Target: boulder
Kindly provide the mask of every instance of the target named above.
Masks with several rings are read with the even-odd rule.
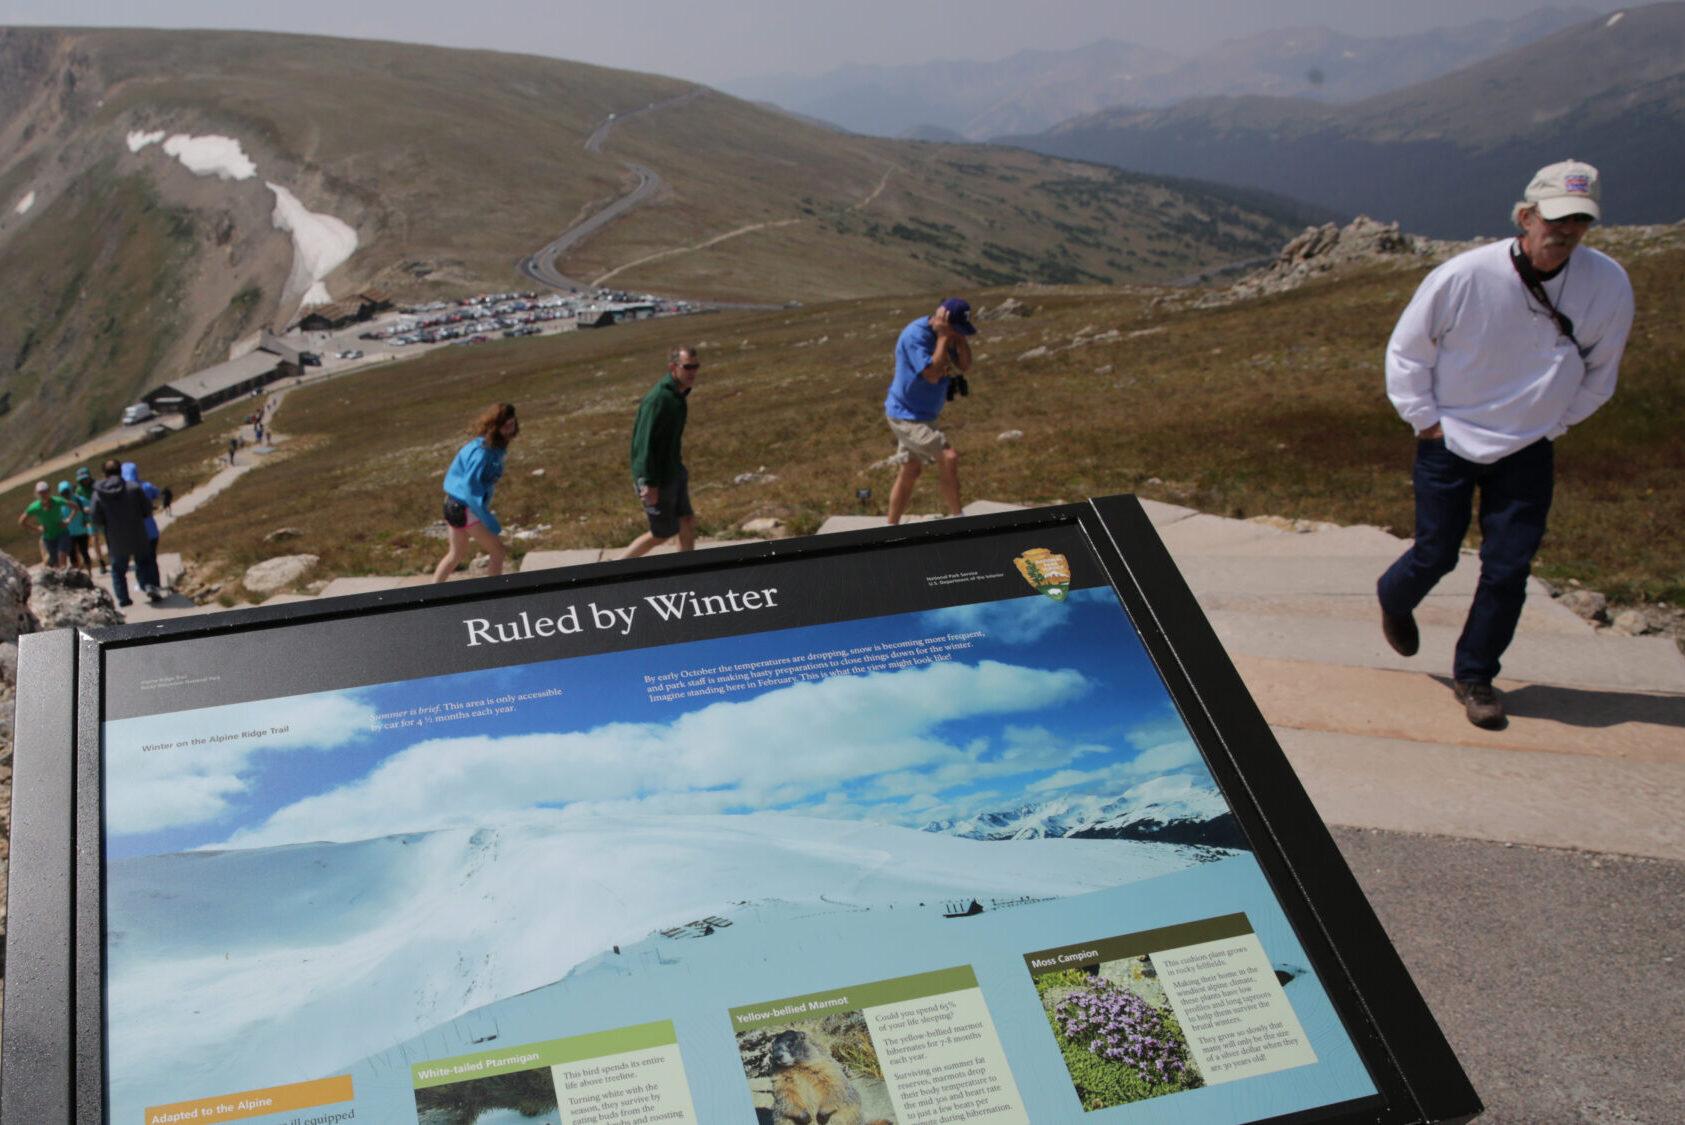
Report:
[[[29,572],[18,560],[0,551],[0,643],[13,642],[21,634],[37,631],[40,627],[29,607],[31,584]]]
[[[271,594],[293,585],[305,576],[319,561],[318,555],[300,554],[275,557],[256,564],[247,570],[242,580],[243,586],[250,592],[263,595]]]
[[[1021,440],[1024,436],[1024,432],[1019,429],[1013,429],[1002,432],[997,435],[997,441],[1003,442]]]
[[[124,619],[111,594],[103,588],[96,586],[90,575],[78,569],[56,570],[42,567],[33,576],[33,589],[29,598],[29,607],[42,629],[84,626],[97,627],[122,624]]]
[[[276,542],[298,537],[304,533],[300,529],[293,527],[281,527],[265,535],[264,542]]]
[[[1023,318],[1032,316],[1035,311],[1034,307],[1025,304],[1014,298],[1007,297],[998,305],[984,307],[974,312],[974,319],[980,321],[1002,320],[1010,317]]]
[[[1611,623],[1611,629],[1615,632],[1632,636],[1641,636],[1651,631],[1651,625],[1647,616],[1641,608],[1627,608],[1615,614]]]
[[[741,526],[741,530],[748,534],[765,538],[779,538],[788,537],[791,533],[785,521],[772,517],[760,517],[747,520]]]
[[[1586,620],[1606,624],[1609,620],[1606,596],[1599,592],[1583,588],[1570,588],[1561,594],[1559,599],[1562,604]]]

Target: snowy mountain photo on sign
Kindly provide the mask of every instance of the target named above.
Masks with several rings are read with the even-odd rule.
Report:
[[[942,913],[947,903],[1038,901],[1087,894],[1221,860],[1246,844],[1130,624],[1109,591],[1081,590],[1062,603],[1040,597],[587,657],[113,722],[106,725],[108,1039],[114,1113],[160,1102],[185,1087],[250,1088],[351,1065],[478,1008],[560,981],[589,959],[713,916],[745,941],[756,920],[898,909]],[[941,661],[691,699],[652,702],[646,676],[936,636],[966,638]]]

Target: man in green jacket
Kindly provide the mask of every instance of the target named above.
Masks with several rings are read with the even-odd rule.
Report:
[[[677,535],[681,552],[695,549],[695,522],[688,489],[688,476],[682,460],[682,439],[687,417],[687,398],[694,386],[700,363],[695,347],[677,347],[670,352],[667,373],[642,399],[633,429],[630,458],[634,487],[648,519],[649,530],[634,540],[620,557],[636,558]]]

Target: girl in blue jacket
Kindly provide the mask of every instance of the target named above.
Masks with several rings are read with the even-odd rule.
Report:
[[[489,554],[489,575],[500,575],[508,552],[500,540],[501,525],[490,509],[494,488],[501,477],[508,443],[520,433],[515,406],[500,402],[486,409],[470,428],[474,436],[456,454],[444,479],[444,516],[449,535],[449,549],[432,574],[434,583],[445,582],[468,552],[470,538]]]

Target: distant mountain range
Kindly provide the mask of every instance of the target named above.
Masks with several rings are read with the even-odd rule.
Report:
[[[1081,839],[1121,839],[1251,850],[1232,812],[1216,789],[1195,785],[1181,777],[1159,778],[1116,797],[1107,795],[1067,795],[979,813],[963,819],[936,820],[925,825],[925,830],[980,840]]]
[[[1114,106],[1164,107],[1193,98],[1252,95],[1302,98],[1331,103],[1354,101],[1424,81],[1537,40],[1592,16],[1586,8],[1545,8],[1525,16],[1401,36],[1357,37],[1318,27],[1280,29],[1225,42],[1191,57],[1110,39],[1072,50],[1026,50],[996,61],[942,60],[903,66],[849,65],[815,77],[772,75],[726,83],[728,91],[867,134],[937,140],[983,140],[1003,135],[1039,132],[1063,120]]]
[[[1161,109],[1115,108],[1080,117],[1038,134],[1000,138],[1041,152],[1107,163],[1122,168],[1256,187],[1322,205],[1347,215],[1363,212],[1430,236],[1464,238],[1501,233],[1508,228],[1508,211],[1536,167],[1569,157],[1590,161],[1603,171],[1605,218],[1616,223],[1672,222],[1685,213],[1685,3],[1671,2],[1600,16],[1451,74],[1347,105],[1329,105],[1300,98],[1208,97]]]

